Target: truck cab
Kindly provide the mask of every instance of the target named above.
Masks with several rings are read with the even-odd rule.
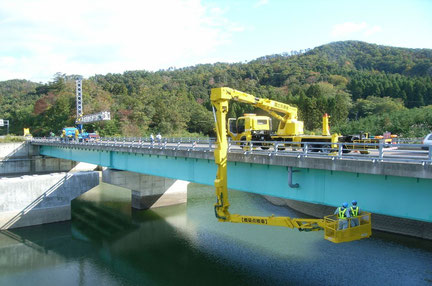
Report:
[[[76,136],[77,132],[79,135],[79,132],[77,128],[75,127],[67,127],[63,128],[61,137],[64,139],[69,140],[77,139]]]
[[[235,141],[265,141],[270,140],[270,136],[272,127],[272,121],[270,117],[266,116],[260,116],[250,113],[248,113],[243,116],[238,118],[228,118],[228,135]]]

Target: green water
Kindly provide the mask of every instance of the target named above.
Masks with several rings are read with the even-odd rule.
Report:
[[[432,285],[432,242],[376,232],[372,238],[351,243],[333,244],[324,240],[322,232],[305,233],[283,228],[222,223],[216,221],[213,210],[214,198],[213,188],[195,184],[189,184],[187,204],[144,211],[133,211],[130,206],[130,191],[109,185],[102,184],[75,200],[72,205],[72,221],[0,232],[0,285],[315,285]],[[230,198],[232,205],[231,211],[251,215],[277,215],[300,216],[296,212],[272,205],[260,197],[242,192],[232,192]]]

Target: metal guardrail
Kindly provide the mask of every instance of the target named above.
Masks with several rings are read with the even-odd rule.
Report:
[[[270,156],[290,156],[299,158],[316,157],[327,158],[331,160],[368,160],[374,162],[399,162],[412,163],[426,165],[432,165],[432,146],[420,144],[387,144],[383,142],[379,143],[340,143],[318,142],[293,142],[271,141],[235,141],[229,140],[228,153],[258,154]],[[161,149],[213,152],[216,146],[215,138],[200,139],[190,138],[164,138],[160,141],[137,137],[131,138],[122,137],[102,138],[85,142],[81,141],[62,139],[58,137],[52,138],[32,138],[32,143],[48,145],[60,144],[65,145],[79,145],[138,148],[147,149]]]
[[[393,140],[392,141],[397,144],[422,144],[424,137],[410,138],[402,138],[396,137],[398,138],[393,138]]]

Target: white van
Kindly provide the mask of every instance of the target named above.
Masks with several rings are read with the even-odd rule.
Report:
[[[432,133],[431,133],[427,135],[426,135],[422,142],[422,144],[426,145],[430,145],[431,147],[429,147],[430,148],[432,148],[432,137]],[[424,150],[428,150],[428,148],[428,147],[424,146],[424,147],[421,148]]]

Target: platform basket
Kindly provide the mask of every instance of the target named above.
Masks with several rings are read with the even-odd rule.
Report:
[[[325,226],[324,227],[324,238],[330,241],[335,243],[346,242],[357,240],[370,237],[372,232],[371,229],[371,214],[368,212],[362,212],[358,217],[354,218],[350,218],[346,219],[348,225],[346,229],[341,229],[342,225],[336,215],[331,215],[324,217]],[[352,226],[352,220],[356,220],[359,222],[359,226]]]

